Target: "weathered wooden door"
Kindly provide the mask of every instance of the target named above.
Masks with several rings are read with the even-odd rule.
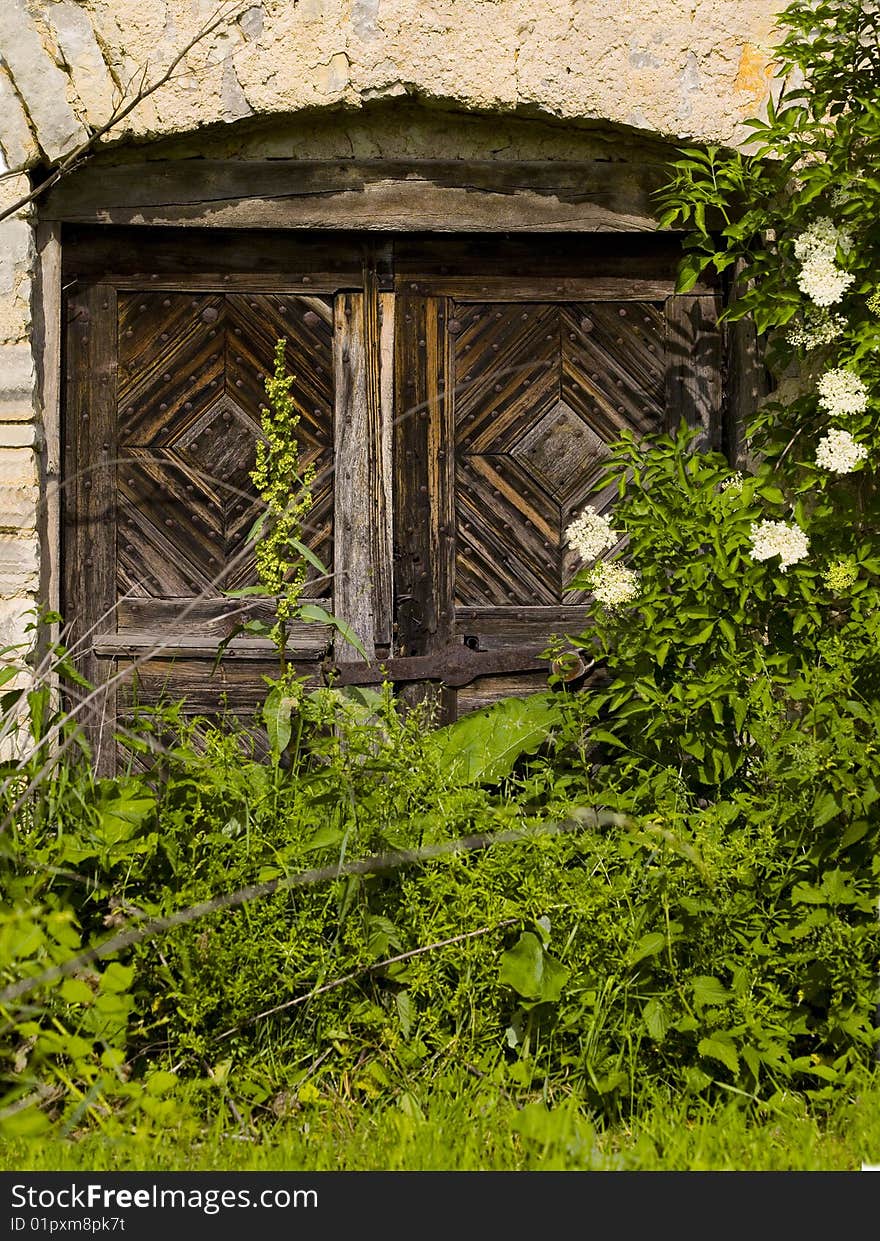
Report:
[[[255,560],[246,537],[261,508],[250,477],[276,342],[283,337],[298,410],[301,460],[316,468],[306,541],[334,574],[335,540],[360,536],[348,516],[344,532],[334,519],[336,487],[352,469],[352,446],[346,438],[338,476],[336,435],[351,422],[351,405],[362,406],[363,366],[351,380],[351,295],[342,291],[363,283],[362,246],[329,240],[297,241],[285,236],[202,235],[87,230],[71,238],[65,254],[66,302],[63,513],[64,517],[62,608],[72,626],[71,645],[87,678],[104,690],[83,710],[102,771],[114,766],[113,732],[139,704],[184,701],[186,714],[215,716],[223,710],[247,720],[277,667],[268,641],[238,637],[215,668],[218,645],[241,620],[270,611],[264,600],[231,600],[223,592],[255,583]],[[300,625],[293,632],[291,656],[299,670],[315,677],[332,640],[326,625]],[[330,607],[346,594],[313,572],[307,597]]]
[[[211,674],[218,643],[242,617],[259,612],[260,604],[231,600],[222,593],[255,583],[254,555],[246,537],[261,508],[251,481],[266,375],[271,373],[276,339],[285,337],[301,419],[298,430],[303,461],[314,464],[317,476],[309,522],[309,545],[330,566],[333,558],[333,298],[314,295],[119,290],[97,283],[74,296],[69,303],[68,357],[74,368],[68,390],[67,510],[72,524],[67,549],[67,612],[76,625],[76,639],[91,649],[84,668],[96,684],[120,679],[102,700],[106,717],[129,711],[135,698],[148,704],[185,698],[189,714],[229,711],[245,717],[253,711],[272,662],[265,642],[235,642],[219,668]],[[297,636],[297,656],[318,659],[327,645],[326,630],[304,628]],[[315,581],[309,593],[330,603],[330,580]]]
[[[684,298],[672,296],[673,246],[653,250],[593,240],[552,250],[546,239],[383,242],[369,247],[347,240],[143,235],[131,249],[94,229],[68,250],[64,609],[86,676],[107,686],[89,723],[103,769],[110,769],[113,727],[139,703],[185,700],[187,713],[250,715],[275,667],[266,642],[237,638],[215,668],[217,646],[239,619],[268,610],[263,601],[232,601],[222,593],[255,582],[254,561],[245,538],[260,509],[250,477],[275,341],[284,336],[298,408],[301,454],[317,471],[307,539],[333,577],[310,582],[308,593],[354,627],[371,657],[369,668],[325,626],[303,625],[293,634],[293,662],[316,680],[334,663],[343,682],[379,680],[382,666],[399,686],[440,687],[444,719],[546,683],[546,665],[535,657],[551,635],[582,627],[585,599],[567,587],[576,565],[564,544],[564,528],[586,501],[606,507],[614,497],[589,495],[613,438],[625,426],[640,434],[689,419],[718,439],[720,388],[716,295],[706,288]]]
[[[467,665],[468,682],[443,693],[443,714],[448,719],[507,695],[540,688],[546,682],[547,664],[535,658],[551,637],[582,630],[587,596],[568,587],[579,563],[565,544],[565,528],[587,502],[606,512],[616,497],[609,490],[591,495],[614,438],[625,428],[639,435],[675,427],[682,418],[704,427],[707,443],[720,438],[721,373],[716,294],[705,289],[686,297],[674,296],[669,275],[630,266],[610,276],[548,276],[538,273],[428,276],[401,285],[397,303],[397,495],[395,525],[399,591],[397,601],[399,636],[408,655],[432,654],[440,671],[446,658]],[[478,654],[455,660],[461,648]]]

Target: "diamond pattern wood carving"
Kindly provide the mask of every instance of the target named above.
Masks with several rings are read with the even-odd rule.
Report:
[[[260,426],[260,408],[265,402],[264,378],[271,372],[277,338],[287,339],[287,366],[296,378],[291,392],[302,413],[298,431],[302,462],[316,464],[317,478],[309,521],[311,546],[329,567],[332,558],[333,344],[332,299],[324,297],[286,295],[149,293],[137,292],[119,296],[118,498],[117,585],[120,596],[184,597],[204,592],[212,595],[255,582],[253,555],[243,552],[246,536],[261,508],[250,478]]]
[[[584,596],[564,588],[577,568],[576,558],[564,547],[564,531],[573,514],[589,501],[601,511],[611,505],[612,494],[589,495],[607,455],[607,444],[626,426],[640,435],[663,427],[665,414],[665,318],[662,303],[606,302],[582,304],[505,303],[457,305],[452,322],[455,395],[455,502],[456,522],[455,605],[460,606],[522,605],[576,603]]]

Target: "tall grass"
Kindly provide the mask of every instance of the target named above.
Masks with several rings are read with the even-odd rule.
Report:
[[[502,1093],[461,1081],[442,1084],[420,1101],[409,1094],[366,1108],[347,1099],[325,1097],[297,1107],[295,1114],[248,1135],[207,1128],[194,1139],[190,1131],[169,1129],[158,1139],[87,1134],[77,1140],[13,1140],[0,1144],[0,1170],[43,1171],[392,1171],[858,1171],[862,1165],[880,1162],[880,1079],[867,1074],[860,1090],[843,1100],[820,1121],[799,1107],[761,1114],[735,1100],[709,1105],[658,1094],[645,1114],[629,1123],[601,1126],[584,1113],[568,1111],[543,1126],[540,1110],[524,1112]]]

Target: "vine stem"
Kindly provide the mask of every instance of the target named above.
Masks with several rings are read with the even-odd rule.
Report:
[[[376,972],[386,967],[427,953],[437,949],[479,937],[515,924],[520,920],[511,918],[503,921],[410,950],[353,971],[315,989],[269,1009],[252,1016],[216,1036],[217,1041],[224,1040],[245,1027],[259,1020],[276,1014],[302,1004],[322,994],[338,988],[364,975]]]

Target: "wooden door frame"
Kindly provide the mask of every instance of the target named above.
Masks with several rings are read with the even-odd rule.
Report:
[[[149,287],[300,292],[344,291],[350,312],[349,358],[362,354],[363,378],[349,383],[338,407],[341,453],[356,441],[378,443],[378,454],[355,453],[336,481],[341,497],[364,496],[362,483],[388,471],[393,380],[390,293],[462,295],[472,275],[454,269],[426,271],[413,256],[436,236],[435,250],[448,245],[448,231],[467,232],[477,244],[503,233],[511,244],[526,247],[541,234],[600,241],[602,248],[630,249],[634,256],[666,240],[677,250],[677,235],[657,232],[650,194],[662,178],[663,166],[596,161],[576,164],[419,161],[415,166],[376,161],[311,163],[274,161],[187,161],[87,168],[60,183],[39,210],[34,339],[41,424],[43,598],[56,611],[61,603],[61,527],[57,492],[63,448],[60,427],[62,347],[62,290],[78,279],[119,289],[143,278]],[[742,452],[742,421],[767,388],[754,329],[742,321],[724,330],[721,369],[724,415],[712,444],[738,462]],[[394,619],[382,601],[390,596],[391,555],[390,510],[386,493],[384,515],[371,535],[376,572],[367,596],[355,586],[361,570],[341,590],[342,607],[357,630],[374,625],[380,657]],[[183,267],[151,245],[161,226],[173,226],[177,237],[186,232],[187,259]],[[516,296],[516,276],[496,271],[473,293]],[[402,253],[392,272],[384,231],[414,238],[409,264]],[[580,279],[563,276],[545,291],[563,301],[586,292]],[[353,557],[355,526],[338,532],[339,564]],[[284,250],[306,244],[310,261],[285,261]],[[373,516],[355,503],[353,522],[369,523]],[[224,245],[217,229],[248,229],[227,234],[237,245]],[[657,281],[646,277],[641,293],[659,292]],[[706,285],[693,291],[695,299],[710,295]],[[609,295],[618,277],[605,274]],[[354,431],[341,434],[347,417]],[[669,289],[670,271],[660,283]]]

